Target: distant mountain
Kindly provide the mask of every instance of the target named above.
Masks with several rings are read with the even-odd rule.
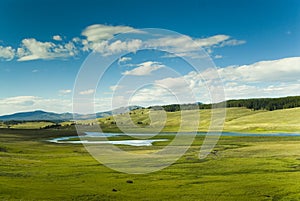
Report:
[[[5,121],[13,120],[20,121],[35,121],[37,120],[52,121],[69,120],[73,118],[73,115],[70,113],[64,113],[60,114],[49,112],[42,111],[40,110],[36,110],[38,111],[27,112],[15,113],[15,114],[0,116],[0,120]]]
[[[73,114],[71,113],[62,113],[60,114],[56,113],[37,110],[38,111],[27,112],[23,112],[7,115],[0,116],[0,121],[8,121],[12,120],[19,121],[65,121],[72,120],[73,118]],[[100,112],[96,113],[96,117],[99,118],[110,116],[113,114],[118,114],[127,112],[132,110],[142,108],[139,106],[130,106],[126,107],[122,107],[111,111]],[[76,118],[81,120],[92,119],[95,117],[95,114],[85,114],[87,115],[81,114],[75,114]]]

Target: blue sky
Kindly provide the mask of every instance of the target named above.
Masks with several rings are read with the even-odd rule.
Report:
[[[199,44],[199,48],[204,48],[218,68],[224,83],[226,98],[271,97],[294,95],[298,95],[300,83],[297,77],[299,73],[300,31],[300,2],[296,0],[280,1],[232,1],[171,1],[139,1],[135,0],[123,1],[72,1],[2,0],[0,4],[0,80],[1,87],[0,102],[0,114],[6,114],[21,111],[40,109],[58,112],[71,111],[72,107],[72,96],[75,79],[82,64],[88,55],[95,49],[95,44],[109,39],[104,37],[92,39],[94,32],[113,36],[124,31],[148,28],[158,28],[171,30],[186,35]],[[114,68],[106,75],[108,81],[99,87],[97,110],[104,110],[109,107],[111,89],[125,72],[141,67],[148,72],[162,66],[171,66],[180,73],[182,78],[187,78],[197,83],[197,77],[181,63],[174,64],[170,59],[156,59],[147,54],[146,56],[140,53],[120,68],[117,61]],[[169,98],[159,96],[152,104],[167,103]],[[148,89],[149,96],[153,97],[154,92]],[[137,78],[142,75],[130,75]],[[146,92],[142,91],[144,97]],[[199,99],[204,96],[199,95]]]

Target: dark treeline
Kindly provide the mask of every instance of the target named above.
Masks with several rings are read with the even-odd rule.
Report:
[[[152,106],[148,109],[161,110],[163,109],[168,112],[173,112],[182,110],[203,109],[210,109],[213,107],[223,107],[225,106],[229,108],[232,107],[245,107],[249,109],[256,110],[267,110],[271,111],[281,109],[300,107],[300,96],[290,96],[292,97],[272,98],[263,98],[231,100],[229,100],[224,103],[225,102],[214,104],[204,104],[200,103],[190,104],[175,104],[160,106]]]
[[[200,104],[198,103],[194,103],[196,104],[185,104],[179,105],[181,104],[175,104],[160,106],[153,106],[149,107],[149,109],[158,110],[164,110],[169,112],[173,112],[183,110],[191,110],[198,109],[200,108]]]
[[[181,104],[175,104],[160,106],[152,106],[148,107],[148,109],[159,110],[164,110],[168,112],[173,112],[183,110],[187,110],[204,109],[211,109],[212,105],[213,104],[208,104],[197,103],[193,104],[185,104],[179,105]]]
[[[271,111],[274,110],[292,108],[296,107],[300,107],[300,96],[290,96],[292,97],[274,98],[264,98],[250,99],[232,100],[226,101],[227,108],[228,107],[245,107],[249,109],[258,110],[267,110]]]

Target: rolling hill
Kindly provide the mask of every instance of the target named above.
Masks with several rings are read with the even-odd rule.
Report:
[[[226,116],[223,131],[233,132],[256,133],[288,132],[299,133],[300,131],[300,107],[270,111],[266,110],[253,110],[246,108],[236,107],[234,108],[226,108]],[[148,109],[138,109],[130,113],[130,119],[123,115],[119,115],[112,117],[107,117],[98,119],[99,122],[103,131],[108,132],[121,132],[115,122],[117,120],[119,125],[123,125],[127,132],[152,132],[156,125],[163,123],[164,125],[162,131],[165,132],[176,132],[180,130],[181,113],[180,111],[170,112],[166,112],[167,117],[164,122],[153,119],[151,123],[150,113],[155,111],[151,111]],[[198,131],[203,132],[207,132],[211,121],[211,109],[199,109],[200,119]],[[135,128],[125,125],[130,125],[130,120],[135,124]],[[193,116],[187,118],[191,123],[194,121]],[[193,131],[188,127],[182,131]],[[149,125],[155,126],[153,128]]]

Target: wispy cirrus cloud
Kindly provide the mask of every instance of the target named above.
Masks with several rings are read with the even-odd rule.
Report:
[[[94,93],[96,91],[93,89],[87,89],[89,90],[80,91],[79,94],[82,95],[89,95]]]
[[[203,49],[205,49],[210,55],[212,52],[212,48],[218,48],[228,46],[233,46],[240,45],[246,43],[246,41],[233,39],[230,36],[226,35],[215,35],[210,37],[202,38],[192,38],[188,36],[167,36],[147,41],[145,41],[146,45],[146,46],[153,47],[167,47],[169,48],[171,52],[175,53],[179,56],[197,57],[201,56],[198,51],[202,48]],[[170,57],[172,57],[171,54]],[[193,52],[196,51],[195,53]]]
[[[72,93],[72,90],[68,89],[61,89],[63,90],[59,90],[59,93],[63,95],[66,95]]]
[[[222,44],[221,42],[220,47],[230,46],[234,46],[241,45],[246,43],[246,41],[244,40],[231,39],[229,40],[222,41]]]
[[[152,72],[164,67],[166,67],[166,66],[158,62],[150,61],[146,61],[148,62],[144,62],[137,65],[138,67],[135,68],[131,70],[128,70],[122,73],[124,75],[141,76],[150,75]]]
[[[162,38],[151,40],[147,42],[151,46],[161,46],[174,47],[175,49],[180,48],[184,51],[191,51],[196,50],[202,47],[212,47],[218,45],[223,46],[221,47],[227,46],[231,46],[243,44],[245,43],[245,41],[233,39],[231,39],[231,37],[227,35],[215,35],[210,37],[202,38],[192,38],[188,36],[172,36],[162,37]]]
[[[224,57],[221,55],[215,55],[214,58],[216,59],[220,59]]]
[[[116,91],[117,89],[121,89],[124,87],[120,85],[113,85],[109,87],[111,89],[109,90]]]
[[[229,39],[230,39],[230,36],[226,35],[217,35],[213,36],[205,38],[195,39],[194,41],[196,42],[197,46],[202,47],[204,47],[216,45],[222,43],[223,43]]]

